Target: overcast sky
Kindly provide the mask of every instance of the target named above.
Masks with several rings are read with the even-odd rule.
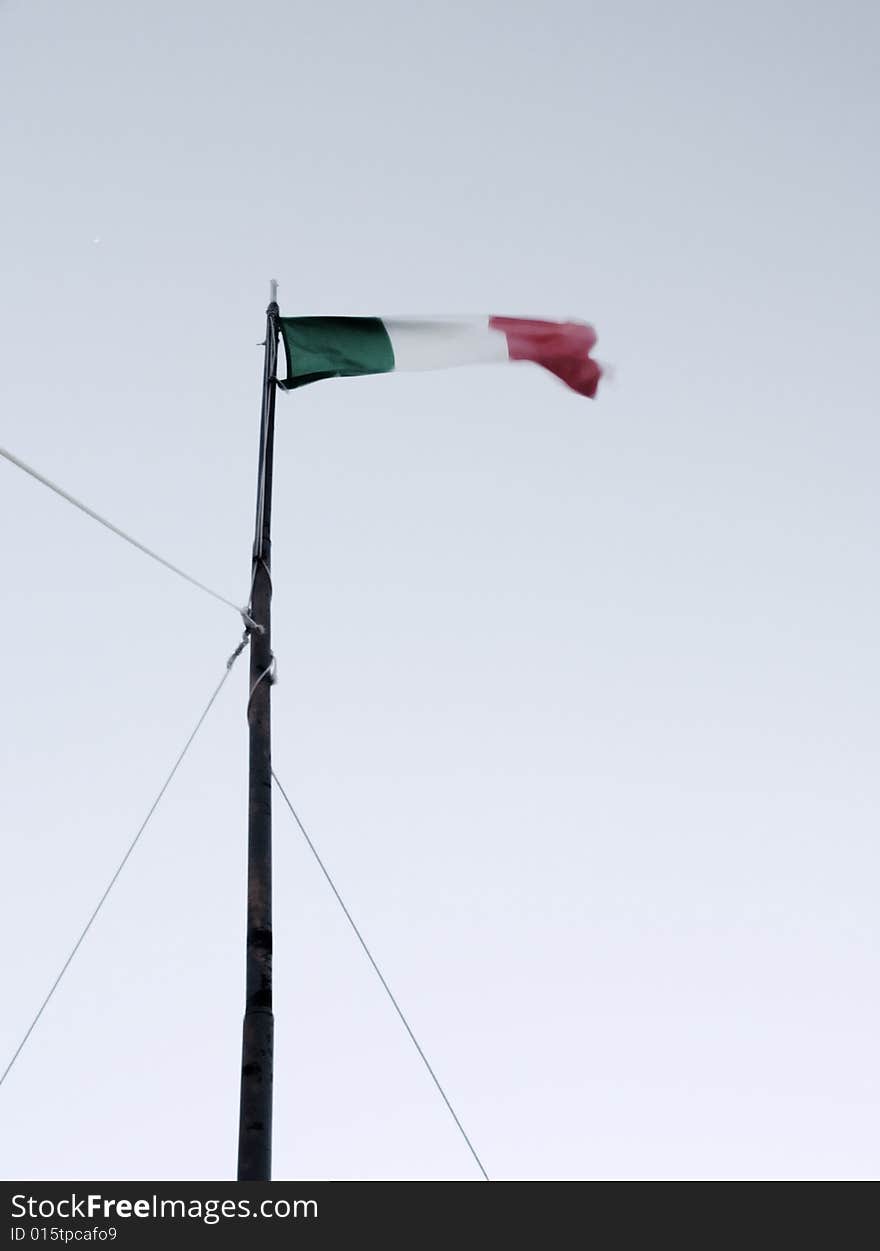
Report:
[[[503,313],[592,320],[615,378],[590,403],[531,365],[331,381],[279,398],[274,527],[275,765],[489,1170],[496,1178],[863,1177],[877,1176],[878,581],[877,244],[878,7],[865,3],[447,0],[446,4],[200,0],[8,0],[1,4],[0,443],[235,601],[246,599],[253,520],[263,321],[270,277],[286,314]],[[5,1065],[191,730],[241,633],[236,614],[166,573],[1,461],[3,690],[0,1069]],[[246,785],[246,661],[240,664],[0,1095],[0,1175],[9,1178],[223,1178],[235,1175],[243,970]],[[276,805],[276,1093],[274,1175],[278,1178],[471,1178],[479,1173],[287,812]]]

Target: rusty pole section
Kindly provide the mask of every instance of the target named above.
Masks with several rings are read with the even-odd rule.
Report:
[[[274,667],[271,646],[271,613],[270,534],[278,325],[277,284],[273,282],[267,314],[253,567],[250,613],[256,627],[251,633],[249,697],[247,712],[249,731],[249,788],[246,965],[246,1002],[243,1028],[238,1163],[238,1181],[268,1181],[271,1177],[273,1062],[274,1018],[272,1008],[271,750],[270,693]]]

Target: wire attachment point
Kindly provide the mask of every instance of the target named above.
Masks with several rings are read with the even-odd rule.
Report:
[[[228,659],[226,663],[227,672],[231,670],[235,662],[249,644],[250,640],[250,632],[246,627],[241,641]]]
[[[245,627],[245,633],[248,635],[255,633],[261,634],[265,633],[265,627],[256,622],[249,614],[248,608],[240,608],[239,612]]]

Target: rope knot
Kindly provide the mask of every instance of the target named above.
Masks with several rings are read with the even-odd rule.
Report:
[[[258,623],[251,617],[247,608],[240,608],[239,612],[243,622],[245,630],[245,634],[249,636],[254,633],[262,634],[265,633],[265,627]]]

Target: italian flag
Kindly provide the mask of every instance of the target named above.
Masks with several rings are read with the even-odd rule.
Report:
[[[290,390],[321,379],[401,371],[425,370],[492,362],[531,361],[546,368],[580,395],[594,397],[601,374],[600,366],[589,356],[597,337],[591,326],[575,321],[560,322],[501,316],[447,317],[424,318],[406,317],[279,317],[279,323],[287,361],[287,376],[278,385]]]

